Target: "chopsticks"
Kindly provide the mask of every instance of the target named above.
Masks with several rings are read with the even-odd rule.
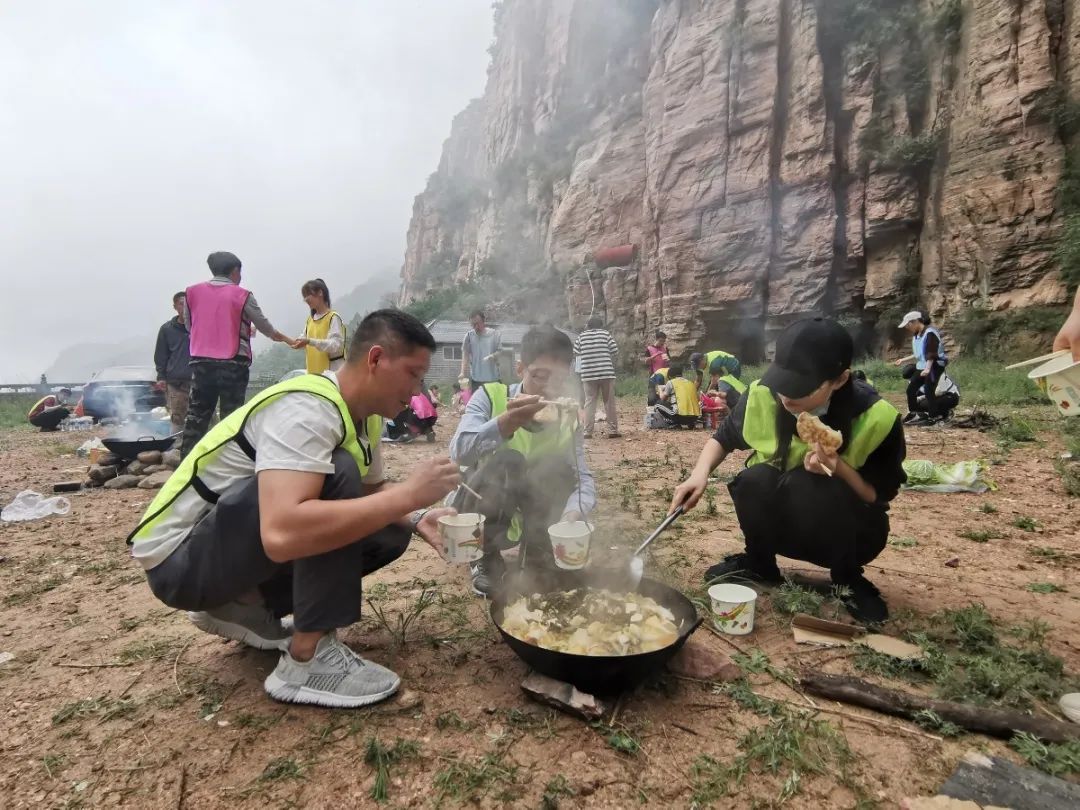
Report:
[[[471,494],[478,500],[483,500],[483,498],[480,494],[463,482],[460,485],[462,488]]]

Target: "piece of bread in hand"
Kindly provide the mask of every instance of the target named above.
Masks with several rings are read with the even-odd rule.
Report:
[[[807,412],[799,413],[796,426],[799,438],[807,444],[819,444],[825,451],[838,451],[843,442],[843,438],[841,433],[827,426],[816,416]]]

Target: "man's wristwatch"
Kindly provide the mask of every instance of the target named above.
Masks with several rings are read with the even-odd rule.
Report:
[[[416,510],[410,514],[409,521],[414,532],[416,532],[419,524],[423,519],[426,514],[430,511],[430,507],[427,508]]]

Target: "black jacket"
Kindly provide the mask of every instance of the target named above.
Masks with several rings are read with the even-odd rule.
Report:
[[[174,317],[160,327],[155,348],[154,359],[158,379],[174,383],[190,381],[192,376],[190,368],[190,336],[188,330],[178,317]]]

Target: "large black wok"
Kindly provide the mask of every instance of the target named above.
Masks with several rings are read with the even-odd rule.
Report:
[[[179,432],[163,438],[148,436],[132,439],[104,438],[102,442],[108,450],[124,460],[133,460],[143,451],[166,451],[171,449],[176,439],[180,434]]]
[[[493,621],[505,641],[524,662],[540,673],[569,683],[588,693],[606,695],[629,689],[662,670],[701,622],[693,603],[681,593],[659,582],[646,578],[641,579],[638,591],[672,611],[679,631],[678,638],[669,646],[653,652],[622,656],[587,656],[547,650],[517,639],[502,629],[503,608],[520,597],[536,593],[549,593],[583,587],[609,588],[614,591],[626,590],[626,574],[621,571],[567,571],[527,570],[523,572],[509,572],[503,582],[501,592],[492,599],[490,613]]]

